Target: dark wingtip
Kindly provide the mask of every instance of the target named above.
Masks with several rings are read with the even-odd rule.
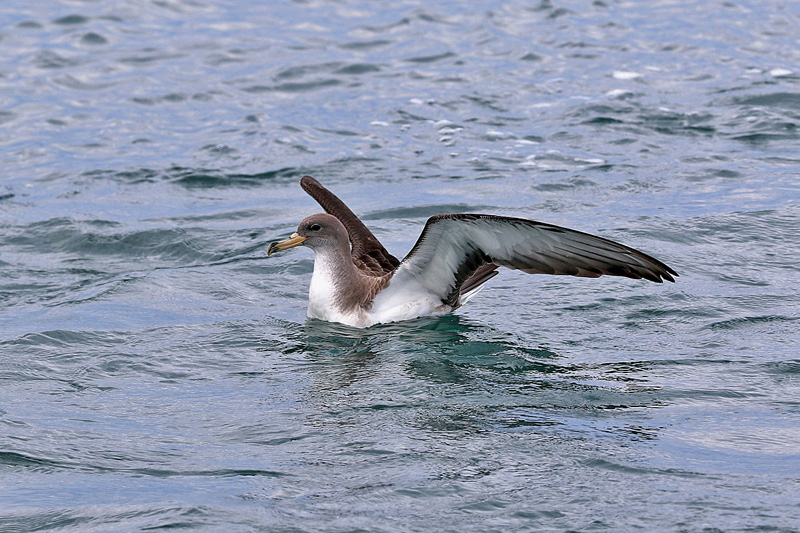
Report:
[[[677,273],[665,264],[659,262],[659,266],[664,267],[659,270],[655,270],[643,272],[640,272],[641,276],[650,281],[658,283],[663,283],[664,281],[675,282],[673,275],[677,277]]]
[[[320,182],[311,176],[309,175],[305,175],[301,178],[300,183],[301,187],[308,192],[309,188],[321,186]]]
[[[676,271],[671,268],[670,267],[668,271],[672,276],[676,277],[680,277],[680,276]],[[675,279],[670,279],[670,281],[675,282]]]
[[[675,277],[679,277],[679,274],[673,269],[667,265],[659,261],[660,265],[663,269],[659,274],[663,279],[670,282],[675,283]]]

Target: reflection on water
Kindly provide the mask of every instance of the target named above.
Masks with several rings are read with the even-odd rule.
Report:
[[[423,417],[415,416],[415,426],[424,431],[519,431],[525,428],[539,432],[556,426],[571,431],[592,431],[625,439],[654,439],[659,429],[638,422],[619,426],[615,412],[664,407],[673,401],[669,392],[647,381],[653,366],[649,361],[629,361],[599,364],[577,364],[545,347],[531,348],[527,342],[457,315],[448,315],[360,329],[311,319],[291,333],[289,352],[302,354],[312,365],[306,367],[313,384],[309,393],[311,402],[326,409],[371,410],[385,408],[428,411]],[[396,392],[420,389],[428,392],[407,397]]]

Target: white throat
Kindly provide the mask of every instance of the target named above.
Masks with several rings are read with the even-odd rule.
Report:
[[[336,276],[335,269],[330,257],[322,253],[315,253],[314,269],[309,289],[309,299],[307,317],[331,321],[335,319],[332,315],[338,315],[338,311],[336,303]]]

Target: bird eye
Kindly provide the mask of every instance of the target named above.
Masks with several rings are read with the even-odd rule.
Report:
[[[321,226],[319,224],[313,223],[315,224],[312,224],[307,228],[311,231],[317,231],[321,230]]]

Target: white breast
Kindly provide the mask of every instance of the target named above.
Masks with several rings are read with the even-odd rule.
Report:
[[[309,296],[307,316],[311,318],[316,318],[324,320],[331,320],[330,315],[334,309],[335,301],[335,292],[334,273],[331,267],[331,263],[319,254],[315,258],[314,269],[309,289]]]
[[[316,254],[314,268],[309,289],[309,297],[307,313],[307,317],[333,322],[337,322],[356,327],[366,327],[375,323],[369,321],[362,310],[352,313],[342,313],[338,308],[335,289],[336,285],[336,275],[331,263],[321,254]]]

